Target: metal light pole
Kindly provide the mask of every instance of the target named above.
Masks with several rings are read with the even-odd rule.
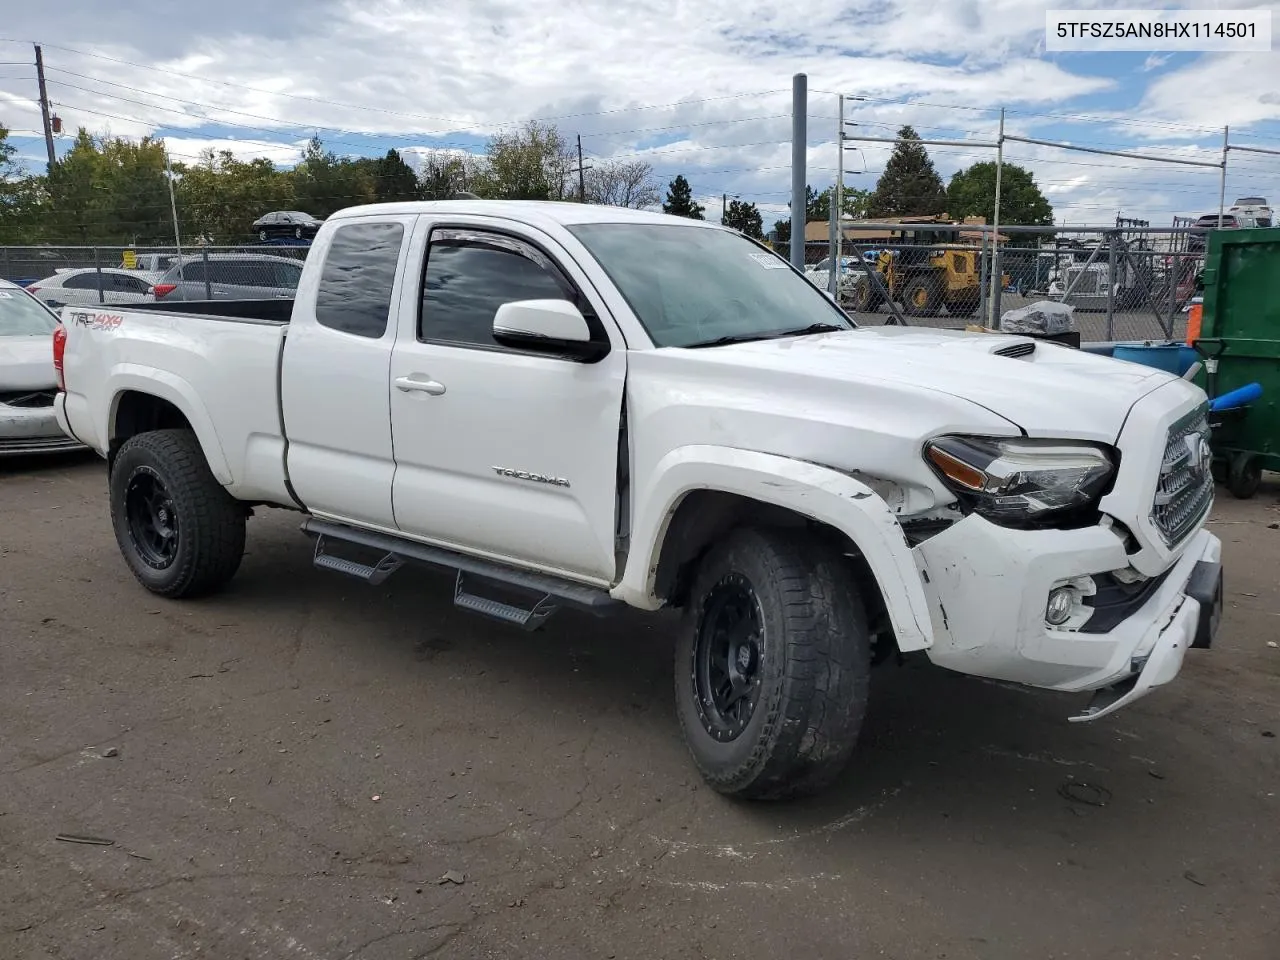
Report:
[[[843,240],[842,217],[844,144],[844,112],[845,96],[840,93],[838,108],[837,147],[838,151],[837,176],[833,202],[835,210],[836,234],[836,247],[832,265],[833,285],[832,293],[839,302],[842,279],[842,256]]]
[[[806,210],[807,96],[807,74],[799,73],[793,76],[792,182],[790,257],[792,265],[799,269],[804,267]]]
[[[987,323],[990,328],[998,329],[997,313],[999,300],[997,296],[997,289],[1001,281],[999,246],[1000,209],[1002,177],[1002,156],[1004,137],[1005,110],[1002,106],[1000,114],[999,133],[996,144],[996,167],[992,246],[992,261]]]
[[[1220,198],[1217,225],[1218,229],[1222,229],[1224,222],[1225,192],[1225,185],[1227,161],[1229,147],[1228,142],[1228,127],[1224,125],[1223,146],[1223,151],[1220,175]]]

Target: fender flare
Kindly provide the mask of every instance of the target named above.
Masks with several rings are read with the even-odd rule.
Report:
[[[170,372],[133,363],[123,363],[112,367],[108,377],[111,399],[99,428],[108,450],[115,433],[114,428],[121,398],[125,392],[135,392],[156,397],[170,403],[184,415],[192,427],[213,475],[224,486],[231,484],[234,480],[211,417],[196,391],[187,381]]]
[[[842,531],[859,547],[881,590],[901,650],[925,650],[934,644],[929,605],[915,558],[897,518],[884,499],[865,483],[834,469],[770,454],[710,445],[690,445],[672,450],[658,463],[646,488],[638,493],[630,550],[623,576],[611,595],[637,608],[656,609],[663,604],[653,590],[663,542],[672,518],[686,495],[700,489],[734,494],[785,508]]]

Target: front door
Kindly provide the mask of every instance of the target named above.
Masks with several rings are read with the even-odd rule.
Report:
[[[526,230],[435,225],[428,234],[420,308],[415,319],[404,310],[391,362],[391,415],[395,462],[393,504],[397,526],[405,535],[524,566],[549,568],[575,579],[608,583],[616,579],[615,538],[619,430],[626,363],[625,347],[602,307],[584,294],[585,279],[560,247],[548,238]],[[572,300],[583,310],[595,335],[613,347],[601,361],[585,363],[506,348],[495,342],[491,333],[496,310],[507,301],[550,298]]]

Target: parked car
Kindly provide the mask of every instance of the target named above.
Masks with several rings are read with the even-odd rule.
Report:
[[[60,269],[53,275],[34,282],[26,287],[27,291],[54,309],[68,305],[108,304],[134,304],[155,300],[150,288],[160,274],[120,268],[91,268]]]
[[[315,236],[323,221],[307,213],[299,211],[274,211],[259,217],[252,225],[260,240],[264,241],[276,237],[293,237],[299,239]]]
[[[240,567],[250,509],[268,504],[303,513],[318,568],[378,584],[411,559],[453,570],[457,606],[520,627],[537,628],[560,608],[681,608],[676,646],[675,705],[695,766],[718,792],[764,799],[812,792],[831,782],[852,755],[875,663],[918,652],[953,671],[1056,691],[1098,691],[1073,720],[1102,718],[1174,679],[1189,648],[1209,646],[1221,615],[1221,542],[1204,525],[1213,500],[1205,393],[1192,383],[1158,370],[1015,335],[856,324],[787,262],[721,225],[613,207],[512,201],[454,201],[360,206],[338,212],[320,229],[292,304],[207,304],[163,310],[66,308],[54,358],[65,379],[58,416],[109,462],[107,504],[124,562],[147,591],[170,598],[194,596],[222,587]]]
[[[50,343],[58,324],[57,316],[42,303],[15,284],[0,279],[0,457],[80,449],[84,446],[68,435],[59,424],[54,407],[54,401],[58,385]]]
[[[152,290],[155,299],[167,301],[196,301],[210,299],[263,299],[292,297],[297,288],[302,271],[302,260],[262,254],[220,253],[200,257],[184,258],[155,280]]]

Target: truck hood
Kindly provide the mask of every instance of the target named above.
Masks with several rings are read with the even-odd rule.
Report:
[[[56,384],[56,374],[53,364],[51,337],[44,335],[37,336],[0,337],[0,391],[37,390],[52,389]]]
[[[944,393],[975,403],[1018,426],[1029,436],[1051,436],[1114,443],[1134,402],[1176,377],[1153,368],[1091,354],[1054,343],[1009,335],[970,333],[962,331],[886,326],[696,349],[696,353],[709,362],[804,374],[854,384],[861,382],[891,382]],[[1005,350],[1024,352],[1022,356],[1000,355]]]

